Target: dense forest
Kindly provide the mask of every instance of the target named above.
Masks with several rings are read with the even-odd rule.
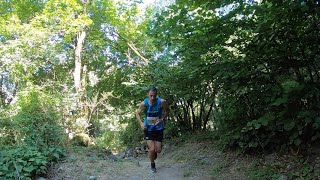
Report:
[[[133,113],[146,95],[148,87],[157,86],[160,96],[168,101],[170,106],[170,117],[166,125],[165,138],[179,137],[185,134],[200,132],[207,132],[209,138],[217,140],[222,149],[236,149],[242,152],[283,151],[290,149],[306,149],[320,140],[320,16],[319,1],[313,0],[207,0],[189,1],[185,0],[163,1],[147,6],[138,0],[0,0],[0,166],[0,176],[9,179],[25,179],[46,173],[48,165],[64,156],[66,145],[76,141],[88,145],[92,144],[109,149],[119,149],[141,143],[143,135]]]

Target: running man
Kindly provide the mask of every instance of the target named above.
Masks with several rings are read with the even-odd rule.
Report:
[[[147,94],[148,98],[144,99],[144,101],[140,103],[139,107],[135,114],[138,121],[141,127],[144,131],[144,138],[146,139],[149,150],[148,155],[151,162],[151,171],[156,172],[155,160],[157,159],[157,154],[161,152],[162,148],[164,125],[165,120],[168,116],[169,112],[168,104],[167,104],[166,100],[157,97],[157,88],[152,87],[148,89]],[[141,117],[141,112],[145,113],[144,114],[144,118]]]

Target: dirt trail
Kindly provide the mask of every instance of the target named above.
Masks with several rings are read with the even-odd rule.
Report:
[[[94,176],[99,180],[107,180],[111,179],[116,180],[139,180],[143,179],[158,180],[170,179],[174,180],[189,179],[196,179],[191,177],[184,177],[184,171],[183,164],[178,163],[170,164],[166,161],[161,161],[160,156],[157,165],[157,172],[153,173],[150,169],[150,163],[146,156],[133,159],[120,159],[116,160],[110,159],[103,159],[97,158],[90,156],[85,157],[77,155],[72,155],[71,159],[68,159],[64,162],[62,162],[53,167],[47,179],[52,180],[87,180],[90,176]]]
[[[191,144],[185,144],[180,146],[170,145],[165,145],[162,152],[156,161],[157,171],[156,173],[151,172],[150,167],[150,163],[145,153],[135,158],[122,159],[116,156],[93,152],[85,148],[75,151],[71,151],[66,159],[52,167],[47,178],[50,180],[89,180],[89,176],[93,176],[98,180],[139,180],[143,179],[150,180],[168,180],[193,179],[197,180],[208,179],[247,179],[243,170],[247,168],[249,161],[245,159],[234,161],[232,160],[237,157],[227,157],[219,151],[215,150],[214,145],[206,143],[195,143]]]

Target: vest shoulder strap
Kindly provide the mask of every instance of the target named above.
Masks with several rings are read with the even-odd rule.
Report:
[[[144,100],[145,109],[148,110],[152,105],[149,104],[149,100],[150,99],[146,98]],[[159,97],[157,97],[156,102],[156,106],[159,108],[157,109],[161,109],[161,98]]]

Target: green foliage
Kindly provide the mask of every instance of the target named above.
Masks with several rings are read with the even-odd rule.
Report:
[[[4,150],[0,151],[0,157],[1,155],[0,164],[0,177],[7,179],[30,179],[37,175],[42,175],[46,174],[48,166],[49,166],[49,162],[54,162],[61,158],[64,154],[63,150],[59,148],[47,148],[45,151],[41,150],[34,146],[27,145],[23,145],[12,149]]]
[[[63,133],[62,128],[60,124],[60,117],[55,108],[56,103],[56,99],[53,98],[47,95],[43,92],[37,87],[30,87],[20,93],[18,102],[17,103],[17,108],[19,108],[17,115],[13,117],[13,122],[15,122],[18,128],[18,132],[20,136],[21,143],[25,143],[29,145],[39,147],[39,148],[53,145],[54,146],[58,146],[62,145],[63,141]]]
[[[60,107],[72,133],[78,126],[96,136],[101,136],[101,143],[111,147],[118,143],[117,137],[126,145],[138,143],[142,140],[142,133],[135,118],[127,118],[145,94],[145,88],[153,84],[159,88],[160,96],[169,102],[171,110],[170,119],[167,123],[166,138],[199,131],[214,130],[223,147],[236,147],[244,151],[260,149],[278,149],[290,146],[306,147],[320,138],[320,127],[319,110],[320,104],[319,43],[319,5],[312,1],[281,1],[267,0],[259,2],[253,1],[210,1],[202,0],[198,2],[179,0],[164,10],[148,11],[145,18],[140,15],[136,2],[92,1],[60,0],[40,1],[3,1],[1,8],[0,22],[0,56],[1,90],[1,107],[9,105],[16,96],[16,92],[22,92],[29,83],[41,85],[45,92],[34,89],[25,94],[21,93],[11,116],[1,117],[0,147],[28,144],[44,151],[46,146],[60,146],[63,140],[58,122],[62,117],[57,110],[54,96],[65,97],[65,103]],[[75,51],[79,43],[84,46],[78,52],[81,60],[81,93],[74,92],[74,80],[71,74],[75,71]],[[107,118],[113,119],[107,123],[117,124],[121,133],[111,130],[102,121]],[[76,42],[78,32],[87,33],[84,42]],[[76,124],[76,118],[87,122]],[[109,118],[112,114],[118,118]],[[127,124],[127,128],[120,129]]]
[[[176,4],[158,14],[150,29],[150,35],[156,38],[155,42],[163,54],[160,58],[169,63],[154,63],[155,67],[152,76],[159,86],[169,89],[166,93],[171,95],[172,107],[175,118],[179,127],[189,127],[182,131],[195,130],[206,127],[206,117],[209,117],[220,140],[220,144],[225,148],[234,147],[244,150],[261,149],[267,150],[284,148],[291,146],[306,147],[306,144],[314,143],[319,137],[319,130],[318,126],[320,89],[318,85],[320,80],[319,67],[319,53],[317,53],[319,37],[318,32],[319,15],[318,6],[313,0],[302,4],[295,1],[263,1],[259,3],[244,1],[231,5],[231,1],[226,1],[199,3],[179,1]],[[215,10],[226,11],[219,15],[215,14]],[[233,7],[228,9],[228,4]]]
[[[133,118],[128,121],[128,124],[125,129],[121,131],[119,136],[120,140],[120,143],[127,147],[133,147],[137,145],[140,145],[143,140],[143,131],[140,126],[136,119],[134,118]]]
[[[312,179],[313,177],[313,169],[312,165],[311,165],[307,163],[303,163],[302,167],[298,169],[298,170],[294,172],[290,172],[288,175],[289,179]]]
[[[165,140],[170,139],[177,137],[179,137],[180,136],[181,130],[178,126],[177,123],[172,119],[174,118],[170,118],[166,120],[165,123],[164,138]]]
[[[31,86],[19,93],[18,100],[15,106],[11,107],[12,109],[16,109],[17,112],[10,110],[13,114],[6,119],[1,121],[3,131],[0,135],[4,137],[1,141],[5,144],[1,144],[2,149],[0,155],[1,155],[0,162],[1,166],[0,177],[11,179],[17,178],[24,179],[30,179],[37,175],[45,174],[48,166],[50,162],[55,162],[64,156],[64,152],[63,147],[65,140],[61,126],[59,121],[60,117],[56,110],[57,100],[49,96],[37,86]],[[11,137],[14,140],[8,141]]]
[[[102,134],[100,137],[96,138],[97,144],[97,146],[106,148],[107,149],[117,150],[116,151],[122,150],[123,146],[122,145],[119,141],[120,141],[120,137],[119,136],[120,132],[118,131],[107,131],[103,133]],[[126,146],[129,146],[129,144],[126,144]]]
[[[227,134],[227,136],[221,136],[221,142],[233,146],[238,146],[244,149],[280,147],[293,146],[300,146],[308,143],[312,143],[317,136],[317,129],[312,127],[318,115],[316,111],[319,101],[314,99],[308,99],[311,97],[319,97],[318,87],[314,83],[318,81],[314,77],[316,66],[310,65],[309,62],[316,63],[316,58],[309,56],[303,56],[294,53],[288,54],[280,49],[285,47],[287,51],[294,52],[300,51],[302,54],[307,49],[315,49],[314,45],[308,42],[309,35],[305,34],[306,31],[315,32],[310,26],[313,22],[313,17],[307,21],[301,20],[293,20],[294,27],[287,22],[291,19],[284,20],[270,14],[263,10],[269,9],[276,14],[283,13],[283,7],[287,17],[303,18],[296,15],[296,11],[302,14],[306,13],[296,5],[288,3],[281,4],[275,4],[269,7],[270,2],[257,7],[261,8],[256,14],[258,21],[261,17],[262,19],[256,23],[261,28],[255,31],[258,35],[253,37],[253,40],[241,51],[247,55],[233,64],[229,64],[231,70],[236,67],[241,69],[236,73],[232,73],[228,70],[216,76],[224,80],[223,90],[237,100],[230,101],[226,101],[231,96],[225,98],[223,103],[232,109],[224,119],[228,119],[228,124],[224,123],[226,120],[219,120],[224,125],[220,127],[221,134]],[[300,34],[298,39],[288,34]],[[312,85],[317,91],[310,92],[309,89]],[[307,69],[314,73],[308,74],[305,70]],[[312,3],[309,8],[316,8]],[[284,27],[291,30],[284,32]],[[310,27],[310,29],[304,29],[301,27]],[[262,18],[269,18],[264,22]],[[269,41],[261,43],[268,38]],[[232,76],[226,76],[228,72]],[[315,53],[315,51],[310,51],[310,53]],[[298,70],[303,74],[297,73]],[[286,33],[285,37],[282,33]],[[302,49],[297,47],[305,47]]]
[[[248,172],[250,179],[279,179],[279,177],[284,175],[290,179],[311,179],[314,177],[312,165],[306,161],[302,159],[295,160],[293,169],[288,170],[287,168],[290,166],[283,162],[275,162],[271,164],[265,164],[257,162],[252,164],[249,169]]]
[[[9,1],[1,1],[0,12],[1,10],[1,16],[4,16],[9,17],[13,14],[17,14],[19,18],[20,19],[24,22],[26,22],[36,15],[36,13],[40,12],[44,7],[44,1],[40,0],[25,1],[15,0],[11,0]]]
[[[64,104],[59,105],[68,126],[68,132],[72,133],[90,129],[90,135],[100,136],[109,129],[100,128],[100,120],[108,116],[108,112],[114,107],[123,109],[118,116],[125,116],[139,97],[141,90],[134,86],[136,80],[141,78],[140,74],[144,69],[140,67],[145,64],[153,54],[153,44],[146,34],[147,24],[139,10],[136,2],[125,1],[117,2],[104,0],[84,1],[71,0],[65,1],[54,0],[44,1],[20,1],[12,0],[1,3],[0,28],[0,56],[0,87],[6,91],[10,91],[13,99],[17,97],[14,92],[20,92],[26,87],[28,83],[37,84],[46,90],[45,94],[52,94],[56,97],[64,97]],[[22,109],[15,118],[11,118],[14,127],[18,126],[18,131],[15,131],[14,136],[19,135],[18,143],[26,143],[41,146],[54,141],[55,134],[59,133],[52,120],[63,118],[49,110],[45,110],[33,105],[37,100],[35,95],[30,95],[32,101],[31,106],[20,104]],[[74,92],[74,80],[71,72],[75,71],[74,61],[77,44],[77,36],[78,32],[85,32],[86,36],[79,53],[81,57],[81,84],[83,92],[78,99],[78,92]],[[7,143],[12,139],[10,125],[2,129],[6,136],[1,141]],[[12,97],[1,96],[7,92],[1,92],[0,107],[10,103],[6,101]],[[79,118],[88,123],[76,123]],[[143,56],[146,62],[140,62]],[[116,123],[121,124],[126,122],[119,122],[115,119]],[[108,98],[100,97],[107,94]],[[33,133],[32,128],[38,131]],[[39,116],[34,115],[39,111]],[[76,101],[81,98],[81,102]]]
[[[17,134],[15,132],[15,127],[12,121],[8,118],[6,118],[2,119],[3,114],[1,112],[0,117],[1,117],[0,120],[0,149],[2,149],[8,146],[10,147],[10,146],[14,145],[16,140]]]
[[[278,170],[276,166],[272,166],[260,167],[260,169],[257,163],[254,163],[250,168],[248,173],[250,178],[253,179],[278,179],[280,175],[280,173],[278,173]]]
[[[189,142],[202,142],[211,141],[215,139],[217,139],[216,132],[212,131],[201,131],[197,132],[192,132],[194,133],[181,132],[181,136],[179,138],[184,141]]]
[[[47,157],[45,157],[43,153],[39,152],[39,151],[36,147],[30,146],[22,146],[17,148],[8,150],[1,151],[1,155],[2,157],[0,163],[1,170],[0,171],[0,177],[11,179],[18,179],[16,178],[25,179],[31,179],[32,176],[36,175],[45,174],[47,170],[47,167],[49,162]]]

